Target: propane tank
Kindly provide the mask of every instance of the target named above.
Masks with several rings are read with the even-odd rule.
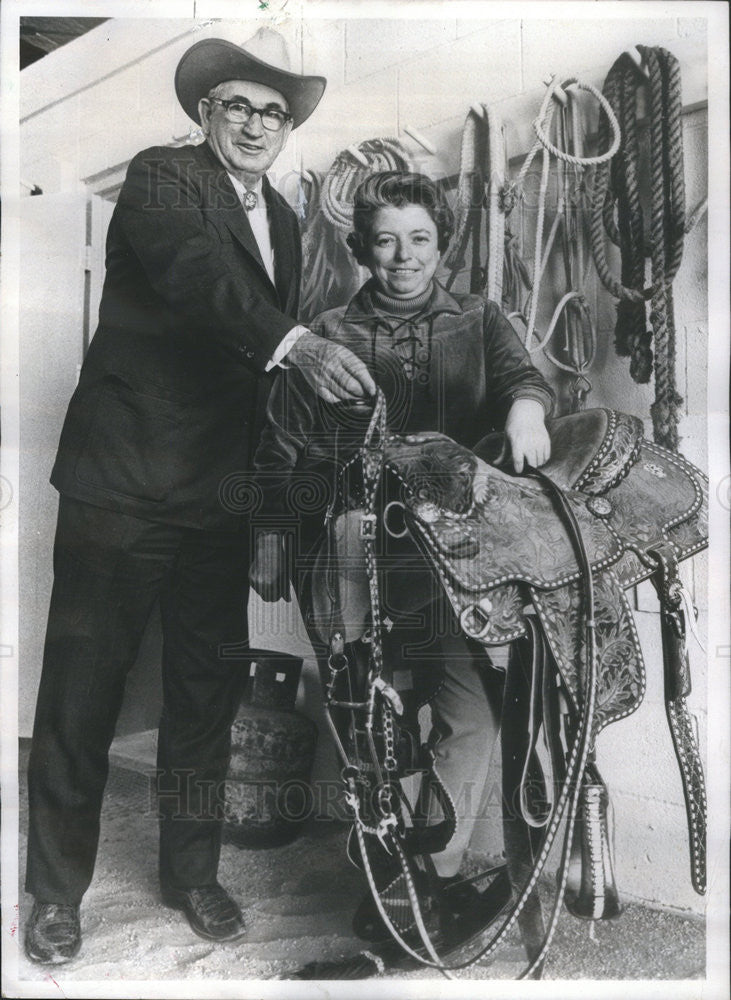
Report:
[[[262,650],[252,650],[247,691],[231,731],[231,761],[226,782],[224,832],[227,841],[246,847],[266,847],[282,845],[295,839],[312,810],[312,792],[309,784],[317,738],[317,728],[314,722],[294,708],[303,664],[302,658],[287,654]]]

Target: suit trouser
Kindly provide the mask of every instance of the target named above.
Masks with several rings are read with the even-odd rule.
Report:
[[[207,885],[215,881],[220,851],[224,781],[230,757],[230,729],[247,678],[243,660],[221,656],[221,645],[247,643],[248,533],[220,532],[182,528],[115,513],[61,497],[54,553],[54,580],[29,766],[29,833],[26,889],[42,902],[79,902],[92,878],[98,842],[101,805],[108,769],[108,754],[123,696],[126,677],[134,661],[152,608],[159,596],[163,629],[162,675],[163,705],[158,744],[158,786],[160,817],[160,876],[162,884],[178,888]]]

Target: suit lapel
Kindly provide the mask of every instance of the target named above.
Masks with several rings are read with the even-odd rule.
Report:
[[[206,142],[199,147],[205,156],[207,171],[213,164],[214,168],[210,175],[211,183],[205,186],[204,195],[209,213],[214,214],[225,224],[238,241],[260,267],[266,280],[270,281],[255,238],[247,217],[227,172],[221,165],[210,150]]]
[[[281,199],[272,189],[267,177],[264,177],[263,188],[269,216],[271,237],[275,260],[275,282],[283,312],[293,315],[296,309],[296,300],[297,284],[299,279],[294,241],[295,236],[289,209],[284,205]]]
[[[280,306],[285,313],[292,315],[296,314],[299,276],[298,252],[295,243],[295,231],[288,208],[272,188],[266,175],[263,179],[263,190],[269,216],[270,232],[275,262],[275,286]],[[199,148],[205,160],[205,173],[210,173],[211,183],[206,185],[206,196],[209,212],[216,213],[243,247],[258,265],[267,282],[272,284],[263,262],[260,251],[247,217],[227,172],[221,165],[205,142]]]

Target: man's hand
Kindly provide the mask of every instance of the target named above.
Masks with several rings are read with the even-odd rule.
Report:
[[[366,366],[355,354],[345,347],[309,332],[301,335],[286,356],[286,362],[297,366],[309,385],[328,403],[353,402],[375,395],[376,386]]]
[[[536,468],[546,463],[550,457],[551,443],[545,424],[545,413],[540,401],[528,398],[519,398],[514,401],[508,414],[505,427],[505,442],[501,453],[495,464],[499,465],[506,461],[509,452],[516,473],[521,474],[526,463]]]
[[[290,602],[290,587],[283,536],[276,532],[268,532],[257,535],[254,557],[249,572],[249,584],[263,600],[268,603],[284,599]]]

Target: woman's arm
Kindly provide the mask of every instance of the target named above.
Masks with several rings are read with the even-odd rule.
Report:
[[[505,445],[496,465],[510,456],[516,472],[522,472],[525,464],[538,467],[548,461],[550,454],[550,442],[544,419],[552,413],[555,396],[542,374],[534,367],[528,354],[510,323],[494,302],[488,302],[485,307],[484,326],[486,388],[489,399],[494,400],[497,410],[504,415]]]
[[[496,402],[504,418],[515,400],[521,398],[533,399],[540,402],[546,416],[552,414],[555,398],[553,391],[543,376],[532,363],[529,355],[512,326],[494,302],[486,302],[483,324],[487,397]]]

